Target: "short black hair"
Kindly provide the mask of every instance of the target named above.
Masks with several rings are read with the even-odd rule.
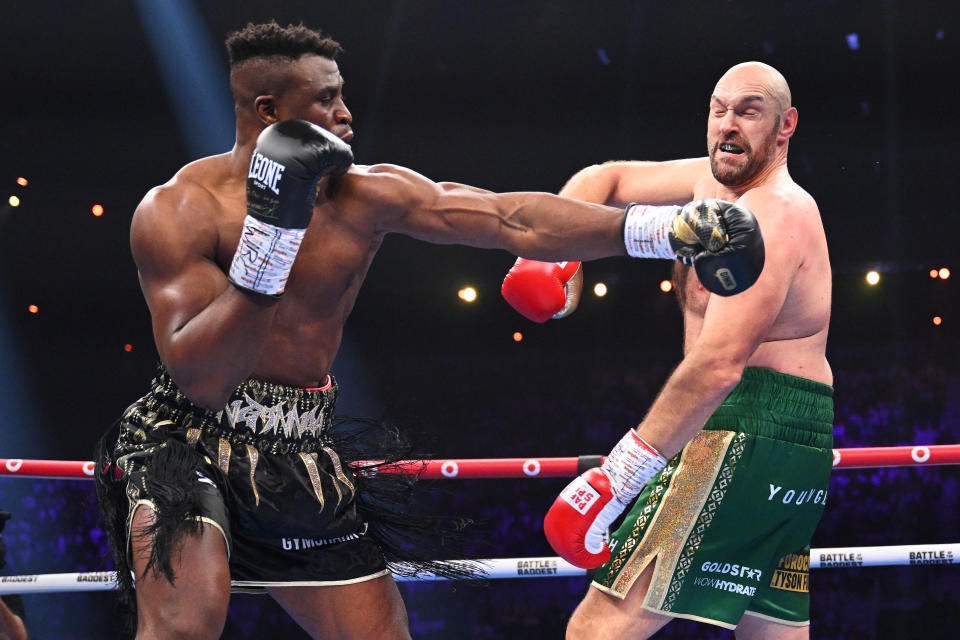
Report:
[[[302,24],[283,27],[272,21],[264,24],[249,23],[242,29],[228,34],[225,42],[231,68],[248,59],[262,57],[281,57],[295,60],[306,54],[314,54],[334,60],[343,50],[342,46],[336,41],[324,35],[321,31],[312,29]]]

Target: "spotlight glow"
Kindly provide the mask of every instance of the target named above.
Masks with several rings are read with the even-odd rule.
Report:
[[[661,291],[665,293],[672,291],[673,287],[672,281],[668,280],[662,280],[659,286]]]
[[[104,207],[99,204],[94,204],[91,208],[91,213],[96,217],[101,217],[104,213]]]
[[[17,196],[13,195],[8,198],[8,202],[11,207],[18,207],[20,204],[20,200]]]
[[[932,320],[933,324],[936,326],[940,326],[942,323],[942,317],[938,316],[934,316]]]
[[[869,285],[873,286],[877,284],[880,280],[880,274],[876,271],[869,271],[866,275],[866,281]]]
[[[20,186],[24,187],[28,185],[28,180],[24,177],[18,177],[16,183]]]
[[[603,297],[607,294],[608,290],[607,286],[603,282],[599,282],[595,284],[593,290],[594,294],[598,297]]]
[[[523,335],[522,333],[518,331],[519,332],[514,332],[512,337],[515,342],[521,342],[523,339]]]
[[[949,278],[951,274],[950,270],[948,268],[944,267],[944,268],[939,269],[938,274],[941,279],[945,280]]]
[[[937,269],[930,269],[929,274],[930,278],[935,279],[939,277],[939,273]]]
[[[465,302],[470,303],[474,302],[477,298],[477,291],[472,287],[468,286],[463,288],[458,291],[458,297]]]
[[[125,352],[132,352],[133,348],[131,344],[125,344],[123,348]]]
[[[32,304],[28,306],[28,309],[29,313],[33,314],[37,314],[39,310],[37,305]]]

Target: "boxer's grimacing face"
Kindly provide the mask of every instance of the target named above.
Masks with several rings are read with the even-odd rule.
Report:
[[[276,113],[279,120],[298,119],[309,121],[330,131],[349,144],[354,136],[351,125],[353,116],[345,105],[343,92],[344,80],[335,61],[318,55],[304,55],[290,65],[288,81],[288,88],[280,95],[276,97]]]
[[[742,185],[758,174],[773,158],[776,153],[782,115],[780,105],[765,84],[761,75],[750,70],[742,70],[738,72],[729,72],[719,81],[710,99],[707,138],[711,167],[714,177],[722,184],[729,186]]]

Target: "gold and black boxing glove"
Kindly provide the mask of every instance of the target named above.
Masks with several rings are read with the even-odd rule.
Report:
[[[764,245],[758,223],[752,213],[743,206],[717,199],[701,199],[682,206],[654,206],[634,204],[628,205],[624,219],[623,236],[628,255],[635,257],[675,259],[694,267],[703,286],[712,293],[723,296],[732,296],[745,290],[756,282],[764,266]]]
[[[741,205],[717,199],[702,199],[686,204],[674,219],[668,236],[671,247],[680,261],[693,266],[701,283],[709,292],[724,296],[730,296],[742,292],[754,284],[762,272],[765,261],[765,249],[758,223],[752,213]]]

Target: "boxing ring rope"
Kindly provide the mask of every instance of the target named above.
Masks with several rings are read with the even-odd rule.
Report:
[[[423,460],[402,461],[378,468],[378,472],[419,474],[424,479],[466,479],[572,477],[602,463],[603,456],[473,459]],[[810,549],[810,569],[888,566],[953,565],[960,557],[960,543]],[[833,468],[861,468],[948,465],[960,465],[960,444],[946,445],[847,448],[833,450]],[[8,576],[0,576],[0,595],[9,593],[28,594],[115,590],[116,585],[112,571]],[[587,572],[558,557],[528,557],[472,560],[485,566],[485,579],[587,576]],[[8,477],[93,480],[96,465],[91,461],[34,460],[0,458],[0,476]],[[429,581],[446,579],[430,573],[422,573],[414,577],[395,576],[396,581]]]
[[[400,461],[378,468],[378,472],[386,472],[418,474],[424,479],[477,479],[555,477],[572,477],[602,463],[603,457],[596,455],[574,457],[449,459]],[[960,464],[960,444],[946,445],[847,448],[833,449],[833,468],[861,468],[948,465]],[[95,467],[92,461],[32,460],[26,459],[0,458],[0,476],[61,479],[93,479]]]
[[[960,559],[960,543],[826,548],[810,550],[810,569],[877,566],[953,564],[955,559]],[[9,576],[0,577],[0,595],[11,593],[28,594],[115,590],[117,586],[112,572],[90,572]],[[587,570],[579,568],[558,557],[527,557],[472,560],[485,566],[484,579],[495,579],[587,576]],[[394,576],[396,581],[431,581],[448,579],[431,573],[424,573],[414,577]]]

